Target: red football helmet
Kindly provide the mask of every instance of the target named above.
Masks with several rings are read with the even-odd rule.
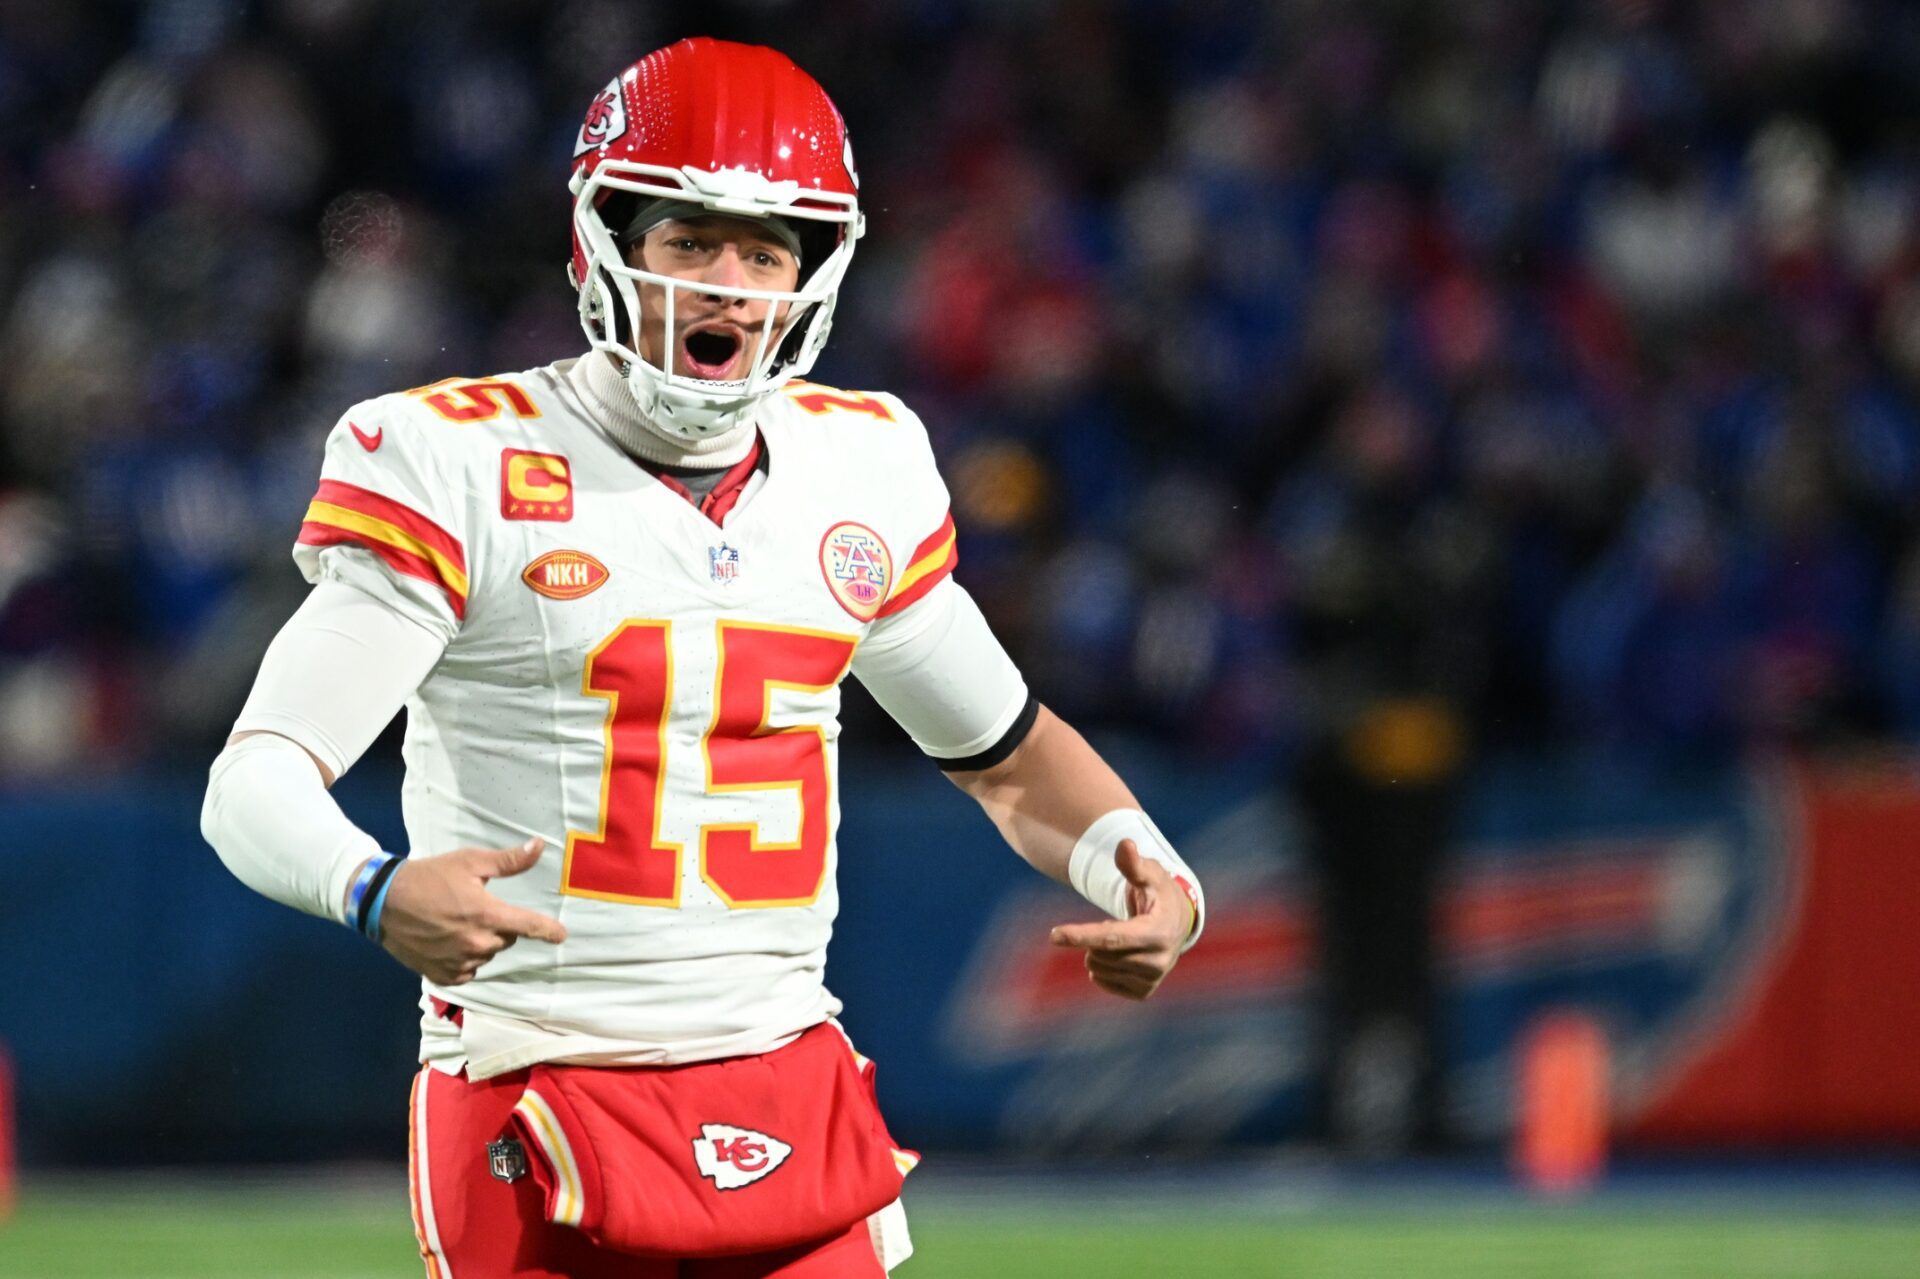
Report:
[[[784,55],[769,48],[695,37],[653,52],[616,76],[592,102],[576,140],[570,188],[574,197],[571,281],[578,291],[580,316],[592,348],[617,358],[638,401],[657,426],[690,440],[701,440],[733,428],[763,398],[810,369],[826,339],[838,290],[865,224],[857,202],[858,182],[843,119],[820,85]],[[798,287],[790,292],[692,283],[630,266],[608,222],[624,230],[623,218],[655,199],[737,217],[783,219],[802,245]],[[653,364],[639,353],[641,284],[664,288],[667,333],[671,336],[678,289],[770,302],[745,379],[721,382],[675,374],[671,352]]]

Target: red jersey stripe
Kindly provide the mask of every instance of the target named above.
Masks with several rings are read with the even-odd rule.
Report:
[[[877,614],[877,618],[890,616],[903,610],[922,598],[942,580],[951,575],[958,562],[957,541],[949,541],[943,556],[936,560],[916,562],[901,579],[906,583],[905,588],[886,602]]]
[[[451,582],[432,559],[400,548],[356,530],[314,520],[304,522],[297,540],[303,545],[322,546],[349,544],[371,551],[396,572],[430,583],[443,591],[456,618],[464,620],[466,592]]]
[[[907,562],[910,568],[921,560],[939,550],[947,539],[956,532],[950,509],[938,528],[927,538],[914,549]]]
[[[346,508],[391,524],[443,555],[464,575],[466,567],[463,545],[459,540],[436,523],[412,508],[369,489],[335,480],[321,480],[313,500]]]

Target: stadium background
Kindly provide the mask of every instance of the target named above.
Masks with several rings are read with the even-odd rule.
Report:
[[[928,1149],[931,1202],[1030,1201],[1035,1156],[1062,1167],[1071,1222],[1136,1183],[1162,1203],[1224,1197],[1277,1256],[1317,1205],[1500,1203],[1522,1053],[1546,1014],[1577,1010],[1609,1037],[1622,1194],[1731,1203],[1743,1239],[1787,1201],[1825,1213],[1756,1249],[1783,1273],[1899,1273],[1820,1232],[1919,1204],[1919,942],[1920,708],[1920,14],[1891,0],[1382,3],[1081,2],[745,3],[4,0],[0,28],[0,815],[13,838],[0,858],[0,1038],[13,1060],[23,1210],[0,1234],[0,1273],[85,1273],[103,1203],[196,1166],[186,1216],[217,1237],[228,1167],[318,1169],[279,1205],[391,1169],[413,1036],[407,980],[354,938],[250,898],[197,839],[198,792],[267,639],[305,589],[286,557],[328,427],[356,399],[449,376],[523,369],[580,348],[565,263],[565,164],[583,104],[632,55],[690,33],[775,44],[822,80],[850,121],[869,221],[818,380],[899,391],[927,419],[956,500],[961,572],[1047,702],[1096,734],[1215,887],[1213,938],[1146,1010],[1091,1001],[1035,940],[1073,899],[1033,882],[863,696],[849,696],[841,923],[831,970],[900,1133]],[[1432,907],[1434,947],[1381,963],[1432,981],[1342,994],[1323,961],[1354,940],[1316,908],[1343,867],[1388,908],[1343,915],[1369,940]],[[341,786],[349,810],[397,843],[392,735]],[[1668,1195],[1676,1151],[1708,1171]]]

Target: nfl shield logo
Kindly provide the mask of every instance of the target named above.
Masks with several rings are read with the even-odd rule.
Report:
[[[724,584],[732,583],[740,574],[740,551],[723,542],[718,546],[709,548],[711,578],[716,582]]]
[[[524,1148],[518,1141],[511,1138],[504,1138],[487,1144],[487,1151],[491,1175],[502,1182],[511,1183],[526,1175],[528,1168]]]

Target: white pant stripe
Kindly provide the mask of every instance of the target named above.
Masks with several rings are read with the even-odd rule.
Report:
[[[428,1084],[434,1072],[433,1067],[423,1065],[416,1080],[414,1104],[414,1151],[417,1203],[421,1236],[429,1254],[429,1279],[454,1279],[440,1239],[433,1205],[429,1158],[429,1123]]]

